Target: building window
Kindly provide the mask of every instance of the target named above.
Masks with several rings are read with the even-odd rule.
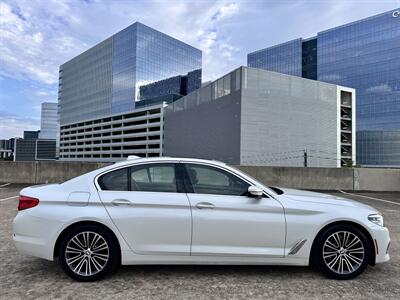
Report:
[[[223,78],[223,94],[226,95],[230,94],[231,90],[231,75],[229,74],[227,75]]]
[[[240,88],[241,71],[241,68],[240,68],[236,70],[234,74],[235,83],[234,84],[234,91],[236,91],[240,90],[241,86]]]

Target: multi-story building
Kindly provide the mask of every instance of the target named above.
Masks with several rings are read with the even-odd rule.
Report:
[[[277,45],[248,54],[247,60],[249,67],[259,68],[355,88],[357,92],[357,162],[366,165],[383,165],[387,166],[400,165],[400,19],[400,8],[348,24],[320,32],[316,36],[309,39],[297,39],[283,44]]]
[[[10,140],[2,139],[0,141],[0,149],[11,149]]]
[[[135,109],[134,111],[127,113],[112,114],[102,118],[93,118],[81,122],[66,124],[62,124],[60,130],[60,160],[71,161],[94,161],[98,162],[117,161],[121,160],[130,155],[135,155],[144,157],[161,156],[163,143],[163,117],[165,104],[157,104]]]
[[[200,50],[140,23],[137,22],[133,24],[67,62],[60,66],[59,75],[59,109],[61,126],[68,124],[77,123],[98,118],[104,118],[114,114],[132,112],[138,103],[149,100],[150,96],[160,97],[167,96],[169,92],[176,93],[181,91],[181,82],[177,80],[162,81],[177,76],[187,76],[187,93],[201,86],[202,54]],[[157,82],[160,84],[150,85]]]
[[[56,160],[56,140],[32,139],[16,139],[14,149],[14,161],[28,161],[49,160]]]
[[[10,160],[12,159],[13,151],[9,149],[6,149],[0,148],[0,160]]]
[[[39,138],[39,134],[40,132],[39,130],[37,131],[24,131],[23,134],[23,139],[30,140],[35,140]]]
[[[58,139],[59,126],[58,121],[58,104],[56,103],[44,102],[41,106],[41,125],[39,134],[39,138],[42,139],[54,139],[54,140]]]
[[[57,159],[56,146],[57,141],[56,138],[48,139],[39,136],[43,133],[39,130],[37,131],[24,131],[23,138],[10,139],[8,144],[12,151],[14,161],[25,161],[48,160],[53,160]],[[55,118],[57,121],[57,110],[55,113],[56,117]],[[46,129],[47,124],[43,127]],[[42,112],[42,120],[43,118],[43,110]]]
[[[164,120],[164,139],[163,154],[169,156],[178,156],[214,159],[237,165],[313,166],[318,167],[339,167],[345,165],[351,165],[356,161],[355,150],[355,89],[259,69],[242,67],[168,105],[165,109]]]
[[[11,140],[1,139],[0,142],[0,160],[7,159],[8,159],[12,158],[13,150],[11,147]]]

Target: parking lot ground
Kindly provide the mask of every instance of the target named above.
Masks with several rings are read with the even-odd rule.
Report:
[[[328,279],[307,267],[253,266],[122,266],[111,276],[101,281],[92,283],[83,283],[75,282],[65,275],[57,263],[18,254],[14,247],[11,234],[12,228],[12,220],[16,214],[17,198],[2,200],[16,195],[23,186],[12,184],[0,189],[0,299],[32,299],[37,298],[52,299],[56,298],[65,299],[188,299],[321,299],[400,299],[400,204],[400,193],[362,193],[355,195],[345,195],[339,192],[332,193],[365,203],[375,207],[384,215],[385,222],[391,233],[391,262],[370,267],[358,278],[348,281],[337,281]],[[391,202],[380,201],[376,199],[386,200]]]

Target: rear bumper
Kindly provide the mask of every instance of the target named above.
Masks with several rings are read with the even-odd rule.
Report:
[[[390,238],[389,231],[386,227],[374,226],[373,231],[373,235],[375,246],[375,252],[376,256],[375,263],[382,263],[390,260],[389,251]]]
[[[17,249],[20,253],[50,260],[53,260],[54,238],[60,229],[61,225],[57,222],[32,216],[24,211],[18,213],[13,222],[13,240]]]

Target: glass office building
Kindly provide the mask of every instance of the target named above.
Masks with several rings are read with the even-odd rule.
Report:
[[[261,59],[256,57],[270,56],[271,50],[275,53],[281,49],[282,53],[286,53],[287,45],[283,44],[248,54],[248,65],[259,68],[287,73],[287,64],[298,65],[298,59],[302,58],[302,67],[301,76],[303,77],[355,88],[357,95],[357,127],[357,162],[366,165],[399,166],[400,160],[400,9],[397,9],[318,33],[316,37],[306,40],[300,39],[302,54],[288,62],[289,57],[285,55],[280,63],[272,65],[268,62],[268,58]],[[296,48],[299,40],[295,40]]]
[[[295,76],[302,76],[302,63],[301,59],[302,51],[302,38],[294,40],[278,45],[274,46],[264,49],[248,54],[248,65],[249,67],[265,69],[266,70],[273,71]]]
[[[58,121],[58,104],[56,103],[44,102],[41,106],[41,125],[39,134],[39,138],[42,139],[54,139],[54,140],[58,139],[59,126]]]
[[[150,100],[146,95],[166,96],[181,91],[181,83],[176,80],[164,80],[185,75],[187,84],[185,94],[201,86],[202,54],[200,50],[142,24],[137,22],[128,27],[62,65],[59,71],[59,95],[60,121],[61,125],[79,122],[91,119],[104,117],[111,114],[127,112],[134,110],[137,102]],[[154,90],[145,89],[147,94],[141,96],[141,86],[149,86],[156,82],[161,82],[152,86]]]

